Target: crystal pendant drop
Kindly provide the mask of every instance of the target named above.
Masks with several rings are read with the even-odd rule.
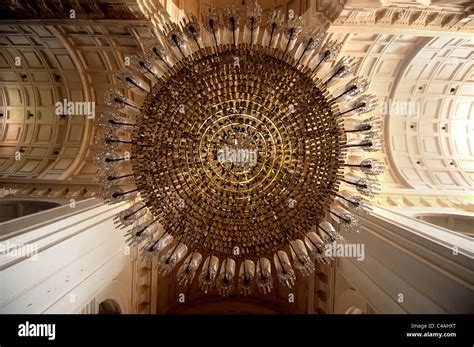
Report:
[[[168,275],[173,269],[185,256],[187,254],[188,248],[185,244],[179,243],[174,247],[173,247],[165,254],[160,258],[157,269],[158,273],[164,276]]]
[[[180,285],[186,285],[192,283],[196,274],[198,268],[201,263],[202,259],[202,255],[197,252],[193,252],[188,256],[179,269],[177,275],[177,280]]]
[[[289,289],[294,285],[296,278],[294,271],[291,266],[290,261],[286,252],[282,251],[277,251],[274,256],[274,263],[277,274],[277,277],[280,283],[286,285]]]
[[[239,283],[238,285],[241,293],[245,296],[249,295],[251,293],[252,285],[254,280],[255,270],[255,264],[250,260],[246,259],[241,263],[239,271]]]
[[[214,284],[218,270],[219,264],[219,260],[216,256],[212,256],[207,257],[202,267],[201,272],[199,276],[199,285],[202,290],[206,293],[211,289]]]
[[[315,269],[314,263],[310,259],[307,251],[302,240],[295,240],[290,242],[291,253],[293,260],[293,266],[305,277],[309,276],[310,274],[314,273]]]

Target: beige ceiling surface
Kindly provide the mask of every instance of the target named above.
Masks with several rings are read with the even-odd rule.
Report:
[[[387,136],[389,152],[401,176],[412,188],[432,188],[454,190],[464,190],[473,189],[474,179],[474,41],[444,38],[436,38],[431,40],[409,60],[393,87],[392,98],[393,102],[409,102],[417,110],[410,115],[388,115],[388,131]]]
[[[104,92],[115,85],[114,76],[117,70],[124,67],[125,57],[142,50],[138,38],[148,39],[151,31],[147,28],[60,25],[56,26],[24,25],[20,26],[10,26],[2,25],[0,29],[2,35],[0,41],[0,109],[2,114],[0,132],[0,177],[19,178],[62,179],[74,177],[84,179],[94,178],[96,169],[92,162],[94,122],[83,115],[59,116],[55,114],[55,103],[62,100],[83,102],[84,101],[95,102],[96,117],[106,109],[103,99]],[[18,57],[21,63],[17,66]]]
[[[0,48],[0,101],[3,114],[0,137],[0,174],[5,176],[37,178],[47,171],[50,176],[59,176],[72,163],[80,148],[86,121],[82,118],[57,117],[54,112],[54,103],[65,98],[72,101],[84,99],[80,75],[64,46],[48,28],[40,26],[1,26]]]
[[[371,81],[370,86],[368,91],[379,98],[379,105],[370,115],[383,115],[383,104],[389,100],[395,82],[398,76],[404,68],[408,59],[422,47],[427,39],[416,36],[399,35],[368,33],[355,33],[351,34],[334,32],[330,35],[329,39],[337,39],[344,43],[340,56],[350,56],[355,58],[357,62],[357,68],[355,74],[359,76],[365,76]],[[384,161],[386,168],[384,173],[378,177],[384,188],[407,188],[404,180],[400,178],[397,170],[393,166],[386,153],[366,153],[365,157],[375,157]],[[389,147],[385,146],[384,152],[390,151]]]

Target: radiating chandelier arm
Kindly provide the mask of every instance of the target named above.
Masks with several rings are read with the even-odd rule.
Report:
[[[154,250],[155,246],[159,244],[159,242],[166,238],[168,238],[170,236],[167,232],[163,232],[152,244],[146,247],[146,249],[150,252]]]
[[[181,22],[181,28],[182,30],[188,38],[192,39],[196,45],[196,46],[199,51],[202,47],[200,41],[200,27],[199,23],[197,19],[194,15],[190,14],[187,14],[183,19]]]
[[[348,209],[352,212],[356,214],[361,215],[369,213],[371,210],[368,200],[358,195],[354,195],[353,193],[346,190],[342,190],[339,194],[335,195],[340,199],[339,201],[344,207]]]
[[[146,214],[147,210],[147,206],[141,202],[138,202],[131,207],[127,209],[120,212],[114,216],[114,224],[120,223],[122,228],[129,226]]]
[[[105,143],[115,143],[132,144],[136,144],[136,142],[129,140],[131,141],[120,140],[119,138],[115,137],[112,136],[114,135],[109,135],[106,139]]]
[[[113,199],[114,198],[117,198],[122,196],[129,195],[131,193],[138,192],[138,189],[132,189],[127,191],[121,192],[116,192],[112,194]]]
[[[294,285],[296,278],[295,274],[292,268],[287,254],[283,251],[277,251],[274,256],[274,260],[276,272],[277,272],[277,276],[280,282],[290,288]]]
[[[165,263],[169,263],[169,261],[178,247],[181,243],[181,240],[183,236],[182,235],[178,238],[180,239],[177,239],[176,244],[172,249],[170,253],[165,256]]]
[[[163,63],[167,69],[171,69],[172,65],[171,64],[170,58],[168,53],[166,53],[164,46],[160,43],[155,41],[151,41],[151,42],[147,44],[145,49],[147,57],[152,60]],[[158,77],[158,80],[160,80],[160,77]]]
[[[334,227],[328,222],[322,222],[317,225],[318,229],[324,233],[329,236],[329,237],[332,242],[343,243],[345,242],[344,237],[334,229]]]
[[[212,33],[213,43],[214,41],[214,47],[218,47],[219,43],[218,41],[217,34],[219,23],[219,18],[217,12],[215,8],[209,8],[208,13],[205,17],[203,14],[203,20],[204,26],[208,32]]]
[[[311,233],[312,232],[307,232],[305,235],[301,230],[300,233],[304,238],[307,246],[311,253],[316,253],[316,251],[322,254],[324,250],[322,241],[321,239],[321,243],[318,243],[313,240],[307,235]]]
[[[305,243],[308,248],[310,252],[314,257],[315,261],[322,264],[329,264],[333,259],[325,255],[325,248],[324,241],[314,232],[307,232],[304,239]]]
[[[352,150],[360,150],[368,152],[373,152],[380,151],[383,146],[383,142],[381,137],[377,134],[370,133],[365,135],[365,137],[361,138],[351,139],[346,142],[345,147]]]
[[[283,24],[284,20],[284,15],[282,15],[281,11],[273,10],[267,21],[267,25],[265,31],[262,42],[262,45],[268,48],[275,47],[278,41],[280,34],[280,30]]]
[[[274,21],[272,24],[271,22],[271,27],[269,40],[268,41],[268,46],[266,47],[270,48],[270,46],[271,46],[274,34],[277,27],[277,25]]]
[[[332,101],[337,101],[335,100],[341,99],[340,101],[347,100],[363,93],[368,89],[369,84],[367,79],[362,77],[356,77],[344,86],[338,89],[333,93],[337,96],[332,97]]]
[[[108,181],[114,181],[119,180],[123,178],[134,177],[135,175],[133,174],[121,175],[117,173],[115,173],[115,174],[107,176],[106,179]]]
[[[179,262],[181,262],[186,255],[188,251],[188,247],[180,241],[182,237],[180,237],[175,246],[160,258],[157,268],[159,274],[164,275],[168,275],[175,267]]]
[[[234,6],[231,6],[224,9],[224,26],[227,30],[231,32],[232,39],[232,43],[235,47],[237,44],[237,40],[239,33],[240,14],[240,10],[238,9]]]
[[[285,229],[286,238],[288,241],[293,258],[297,259],[300,265],[295,267],[301,271],[306,275],[307,273],[311,272],[312,266],[308,262],[309,258],[308,260],[307,254],[303,253],[307,251],[306,250],[302,241],[300,240],[291,241],[288,233]],[[299,247],[299,251],[295,249],[293,242],[297,242],[298,246],[303,245],[303,249]],[[300,244],[298,241],[301,241],[301,245]]]
[[[151,221],[143,225],[139,225],[137,229],[138,230],[133,231],[133,229],[129,232],[135,236],[143,236],[143,234],[147,233],[148,230],[152,231],[150,230],[157,231],[153,229],[156,228],[158,228],[159,219],[152,219]],[[149,227],[154,226],[154,228],[151,228]]]
[[[297,239],[289,242],[290,247],[292,256],[294,261],[294,267],[299,270],[301,274],[305,277],[309,276],[310,274],[314,273],[315,269],[315,265],[311,260],[309,256],[302,240]]]
[[[180,28],[179,25],[173,22],[167,22],[164,26],[161,32],[162,36],[170,46],[175,53],[179,53],[182,59],[186,58],[186,41],[183,36],[183,33]]]
[[[140,73],[141,73],[150,80],[153,80],[150,78],[152,78],[156,81],[160,80],[160,76],[157,67],[154,65],[144,57],[133,54],[130,58],[130,64],[131,68]]]
[[[147,223],[141,225],[137,225],[125,234],[127,244],[130,245],[139,244],[146,239],[153,236],[153,235],[158,229],[157,220],[155,219]]]
[[[302,17],[294,15],[293,16],[293,17],[288,20],[285,27],[284,34],[284,35],[287,39],[284,50],[284,53],[286,53],[292,49],[303,28],[303,22]]]
[[[346,175],[347,178],[342,179],[343,182],[356,188],[358,192],[366,196],[372,197],[376,195],[380,190],[378,182],[376,180],[358,176],[353,174]]]
[[[370,125],[366,125],[366,126],[355,129],[346,129],[345,128],[344,133],[363,133],[371,130],[371,126]]]
[[[338,80],[347,76],[353,72],[355,68],[356,63],[354,57],[342,57],[331,70],[326,76],[324,83],[327,87],[333,85]]]
[[[120,174],[116,172],[112,172],[108,173],[109,172],[104,172],[99,175],[98,179],[101,180],[105,180],[104,186],[109,186],[118,183],[123,183],[129,181],[129,179],[134,177],[134,174]]]
[[[211,255],[207,257],[202,268],[201,273],[199,277],[199,284],[201,289],[206,293],[211,289],[213,285],[216,278],[217,273],[219,264],[219,259],[215,256],[211,254]]]
[[[332,214],[332,215],[337,217],[341,220],[345,221],[346,223],[350,223],[350,219],[346,216],[340,215],[330,210],[329,213]]]
[[[259,258],[257,264],[255,281],[257,285],[259,291],[265,294],[270,293],[273,288],[273,279],[271,275],[271,261],[266,258]]]
[[[377,99],[374,95],[363,95],[356,100],[349,109],[344,111],[337,114],[336,113],[336,117],[347,117],[355,113],[357,113],[353,111],[357,111],[359,114],[371,112],[373,110],[374,110],[377,105],[378,100]]]
[[[376,116],[373,116],[366,119],[344,118],[344,123],[345,133],[360,133],[364,134],[375,133],[380,133],[382,130],[383,122],[381,118]]]
[[[322,48],[318,55],[310,62],[310,66],[315,65],[312,68],[311,73],[315,76],[324,64],[332,62],[335,60],[341,49],[342,45],[340,42],[334,41],[328,41]]]
[[[296,67],[300,63],[305,55],[306,53],[308,56],[306,62],[311,60],[311,58],[314,52],[320,45],[329,26],[329,22],[317,28],[309,28],[303,31],[303,35],[304,37],[298,48],[295,53],[295,59],[299,54],[299,56],[295,65]]]
[[[358,164],[354,164],[350,162],[342,164],[346,167],[353,168],[357,168],[362,172],[368,175],[377,175],[381,174],[384,170],[384,166],[383,162],[377,159],[369,158],[365,158]]]
[[[251,293],[252,285],[254,280],[255,272],[255,266],[254,262],[248,259],[244,258],[240,265],[239,274],[239,281],[238,285],[241,293],[245,296],[249,295]]]
[[[145,95],[149,93],[150,91],[149,87],[146,84],[142,79],[134,75],[129,71],[127,69],[123,69],[123,70],[118,71],[115,76],[118,82],[122,83],[126,88],[130,88],[131,90],[136,92],[141,95]]]
[[[105,158],[106,163],[107,162],[111,162],[126,161],[133,159],[136,159],[136,157],[132,156],[128,157],[112,158]]]
[[[309,49],[309,48],[312,43],[314,39],[312,37],[310,38],[309,38],[308,42],[305,46],[304,50],[303,51],[297,60],[295,64],[296,66],[298,65],[305,54]]]
[[[202,255],[194,250],[186,259],[178,270],[177,276],[178,284],[182,285],[186,285],[192,283],[196,274],[197,270],[202,262]]]
[[[319,69],[321,65],[326,59],[327,55],[328,57],[330,53],[329,50],[327,50],[321,55],[320,56],[318,62],[314,68],[312,69],[312,73],[315,74],[316,74]]]
[[[262,9],[260,5],[256,1],[247,7],[247,13],[246,24],[244,30],[244,42],[249,43],[251,46],[257,40],[258,36],[261,19]]]
[[[235,273],[235,261],[231,258],[226,257],[222,263],[220,272],[216,282],[216,285],[219,293],[223,296],[228,296],[233,293],[234,282],[233,284]]]
[[[134,115],[137,115],[142,112],[142,109],[134,102],[128,98],[124,96],[118,91],[110,89],[105,93],[104,100],[105,104],[108,106],[114,107],[124,114],[128,114],[129,112]]]
[[[304,261],[301,257],[300,259],[300,254],[298,253],[297,252],[294,247],[292,243],[289,239],[288,236],[287,238],[289,242],[290,249],[293,253],[291,254],[294,254],[297,259],[300,263],[304,263]]]
[[[142,259],[151,260],[167,247],[172,243],[173,239],[173,237],[167,233],[163,231],[162,231],[157,240],[153,240],[148,243],[143,247],[141,257],[142,255]]]
[[[111,130],[115,130],[124,127],[122,128],[127,129],[130,127],[134,127],[136,123],[129,123],[128,119],[120,116],[115,113],[111,112],[106,112],[108,113],[101,114],[99,117],[98,122],[99,126],[104,127],[105,127]]]
[[[281,251],[279,251],[275,253],[276,256],[280,265],[282,268],[281,272],[284,274],[288,273],[287,272],[285,268],[283,267],[283,263],[279,252]]]

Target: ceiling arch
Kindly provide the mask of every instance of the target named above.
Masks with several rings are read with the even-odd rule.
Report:
[[[2,50],[0,54],[0,95],[3,111],[1,130],[0,157],[0,171],[4,177],[39,178],[45,177],[56,178],[71,164],[79,150],[86,123],[84,118],[69,118],[56,115],[54,105],[58,100],[83,98],[80,76],[66,49],[56,38],[53,32],[45,26],[2,26],[1,30],[3,34],[0,43]]]
[[[427,43],[408,63],[394,87],[390,100],[391,104],[386,108],[388,124],[387,143],[391,159],[401,177],[414,189],[471,190],[474,184],[474,113],[473,44],[472,40],[441,38],[434,38]]]
[[[348,34],[344,28],[335,28],[329,35],[328,40],[340,40],[343,44],[340,55],[354,57],[358,64],[354,75],[366,77],[371,81],[368,92],[376,96],[379,101],[379,106],[370,114],[383,116],[383,105],[390,100],[392,91],[398,77],[404,70],[408,62],[426,43],[429,39],[422,37],[410,35],[369,33],[356,33]],[[388,154],[390,148],[387,144],[386,134],[384,134],[385,142],[384,153],[371,153],[366,155],[385,161],[385,172],[377,178],[385,190],[410,188],[394,166]]]
[[[149,39],[152,32],[149,27],[91,25],[1,25],[0,56],[0,179],[40,179],[47,180],[82,179],[89,180],[95,176],[97,170],[93,163],[95,120],[83,115],[56,115],[55,104],[64,100],[76,102],[94,102],[96,116],[107,109],[103,99],[104,92],[114,86],[119,89],[114,77],[116,71],[124,66],[125,57],[141,50],[141,43]],[[139,96],[131,95],[133,99]]]

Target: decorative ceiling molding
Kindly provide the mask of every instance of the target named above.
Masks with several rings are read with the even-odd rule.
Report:
[[[79,200],[96,196],[99,191],[99,187],[89,182],[67,181],[67,183],[60,183],[56,180],[30,180],[30,181],[22,179],[9,179],[6,181],[0,181],[0,197],[39,197],[62,198],[76,199]]]
[[[380,5],[375,4],[365,7],[348,2],[344,8],[333,22],[329,31],[338,31],[340,26],[342,30],[353,30],[359,32],[374,32],[383,33],[428,36],[444,36],[462,38],[467,38],[472,37],[474,30],[474,7],[468,4],[442,9],[438,7],[426,7],[422,8],[409,6],[400,6],[380,7]]]
[[[68,19],[91,20],[140,20],[145,18],[135,0],[123,0],[112,3],[96,0],[65,0],[51,1],[35,0],[31,1],[9,0],[3,0],[0,6],[0,19],[21,20],[41,19],[42,23],[45,20],[61,20]]]

